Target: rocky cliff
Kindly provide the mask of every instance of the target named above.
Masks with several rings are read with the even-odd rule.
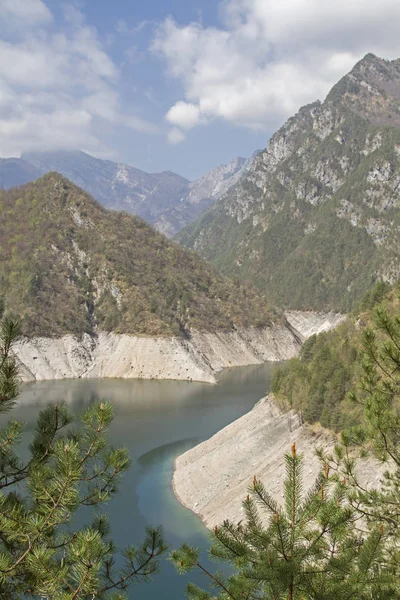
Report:
[[[244,178],[194,223],[182,232],[178,239],[212,261],[224,273],[254,285],[278,305],[293,309],[334,310],[348,311],[378,278],[392,283],[400,274],[400,247],[398,243],[400,228],[400,60],[389,62],[368,54],[334,87],[325,100],[302,108],[271,138],[266,149],[257,155]]]
[[[288,322],[298,333],[303,341],[314,335],[334,329],[342,322],[346,319],[345,315],[338,313],[318,313],[310,311],[286,311],[285,316]]]
[[[188,224],[192,222],[205,210],[212,205],[227,192],[230,188],[238,183],[245,176],[249,169],[257,153],[256,151],[250,159],[237,158],[225,165],[218,166],[207,173],[200,179],[189,184],[188,194],[177,203],[162,214],[156,224],[156,227],[165,234],[171,237],[181,230]]]

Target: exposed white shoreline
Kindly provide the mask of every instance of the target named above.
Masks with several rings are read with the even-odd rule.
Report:
[[[298,416],[293,411],[284,414],[271,399],[267,397],[258,402],[252,410],[220,431],[208,440],[187,451],[176,459],[173,480],[173,489],[178,500],[202,519],[206,526],[210,528],[220,524],[226,519],[237,522],[243,518],[242,502],[246,496],[254,475],[263,482],[267,489],[278,502],[282,502],[285,467],[284,462],[284,454],[290,451],[291,445],[295,442],[298,451],[304,455],[304,485],[305,491],[313,484],[320,468],[320,463],[315,453],[316,447],[332,450],[335,440],[326,431],[301,424]],[[361,462],[358,474],[363,484],[367,486],[379,486],[384,467],[375,460],[370,458]]]
[[[262,329],[252,328],[212,333],[194,332],[190,339],[174,337],[141,337],[101,332],[96,336],[85,335],[80,339],[70,335],[55,339],[40,337],[20,340],[13,348],[20,365],[22,381],[48,380],[70,378],[126,378],[180,380],[216,383],[216,372],[225,368],[285,360],[297,355],[304,339],[313,333],[332,328],[344,317],[340,315],[292,312],[287,314],[287,324],[275,324]]]
[[[284,360],[296,355],[300,347],[301,343],[289,328],[282,326],[276,326],[262,330],[252,329],[212,334],[195,332],[190,340],[174,337],[165,337],[155,338],[101,333],[95,337],[86,335],[80,340],[72,336],[67,336],[57,339],[44,338],[24,339],[15,345],[14,352],[20,364],[20,370],[23,381],[48,380],[70,378],[126,378],[198,381],[212,383],[216,382],[215,374],[224,368],[254,364],[270,361]]]

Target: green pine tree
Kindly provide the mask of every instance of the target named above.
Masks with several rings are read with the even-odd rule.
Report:
[[[212,574],[201,564],[199,550],[185,545],[172,553],[172,559],[179,572],[184,573],[192,569],[197,569],[204,573],[217,591],[216,597],[190,583],[187,590],[189,600],[208,600],[212,598],[223,600],[344,600],[386,599],[391,597],[381,565],[386,542],[384,530],[380,527],[371,528],[368,532],[361,533],[358,527],[358,516],[347,500],[347,486],[345,481],[333,481],[328,466],[321,472],[312,488],[304,495],[302,477],[303,460],[293,445],[292,453],[286,455],[286,478],[284,488],[284,506],[279,506],[266,490],[262,483],[255,477],[249,495],[244,502],[245,520],[237,524],[226,521],[212,533],[214,541],[210,551],[211,558],[230,563],[234,571],[231,576],[224,577],[222,573]]]
[[[370,527],[380,526],[388,533],[384,559],[386,570],[392,573],[394,582],[400,580],[400,314],[398,310],[390,311],[382,305],[374,310],[374,326],[366,329],[363,335],[364,356],[361,376],[356,390],[349,395],[353,402],[362,408],[363,424],[344,433],[342,437],[342,444],[337,446],[333,455],[324,457],[338,473],[347,477],[349,484],[349,500]],[[367,489],[360,483],[357,467],[359,458],[371,453],[380,461],[388,465],[379,488]],[[400,597],[400,585],[398,585],[396,597]]]
[[[127,450],[110,446],[107,441],[107,430],[113,418],[113,407],[105,401],[93,405],[82,414],[80,427],[71,427],[73,417],[65,404],[51,405],[40,413],[33,440],[29,449],[29,459],[25,463],[17,456],[16,447],[25,428],[19,421],[11,420],[0,429],[0,600],[32,597],[50,600],[114,600],[126,598],[125,591],[132,582],[148,581],[157,570],[159,557],[167,551],[160,529],[148,529],[141,548],[125,548],[116,568],[116,549],[109,536],[109,529],[106,517],[97,512],[91,523],[81,529],[73,526],[74,515],[83,506],[99,507],[117,492],[120,475],[129,467],[130,461]],[[18,368],[11,353],[12,345],[19,335],[19,324],[4,315],[0,327],[0,412],[10,411],[18,395]]]

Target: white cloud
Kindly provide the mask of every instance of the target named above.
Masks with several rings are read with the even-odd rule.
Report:
[[[120,125],[142,132],[155,133],[158,128],[134,114],[125,114],[122,109],[119,92],[120,76],[117,68],[101,44],[95,29],[86,24],[83,16],[75,6],[65,6],[65,24],[56,30],[53,25],[52,15],[40,0],[0,0],[0,10],[6,10],[1,16],[10,15],[20,18],[20,29],[5,37],[0,34],[0,156],[18,155],[27,150],[47,150],[59,148],[83,148],[97,153],[102,150],[99,138],[102,129]],[[31,26],[35,20],[36,27]]]
[[[171,128],[173,129],[170,129],[167,135],[168,142],[171,144],[178,144],[185,140],[185,135],[180,129],[176,128]]]
[[[204,122],[199,106],[194,104],[180,101],[171,107],[166,116],[167,121],[172,125],[178,126],[184,129],[190,129]]]
[[[152,45],[152,50],[166,60],[169,74],[183,84],[184,96],[175,103],[166,114],[167,121],[175,126],[190,128],[218,117],[253,129],[266,130],[276,127],[302,105],[324,97],[334,83],[349,70],[365,53],[372,52],[385,58],[394,58],[400,55],[398,40],[398,25],[400,21],[400,2],[396,0],[381,0],[379,5],[368,0],[256,0],[225,0],[220,3],[222,27],[205,27],[200,23],[179,25],[170,17],[160,25]]]
[[[0,134],[1,140],[0,149],[5,148],[4,155],[14,156],[20,154],[21,150],[25,151],[42,149],[75,148],[85,147],[94,148],[99,144],[95,136],[90,131],[92,116],[84,110],[54,110],[50,113],[28,111],[22,116],[0,121]]]
[[[7,21],[7,25],[13,29],[19,29],[23,25],[35,26],[40,23],[46,23],[52,21],[52,14],[42,0],[0,0],[0,21]]]

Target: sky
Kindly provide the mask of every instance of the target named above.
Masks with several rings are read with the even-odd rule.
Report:
[[[170,170],[194,180],[212,168],[237,156],[250,156],[254,150],[265,147],[271,134],[303,105],[325,97],[331,87],[366,54],[371,52],[385,59],[400,58],[400,0],[272,0],[29,0],[0,0],[0,157],[18,156],[28,151],[79,149],[99,157],[127,163],[149,172]]]

